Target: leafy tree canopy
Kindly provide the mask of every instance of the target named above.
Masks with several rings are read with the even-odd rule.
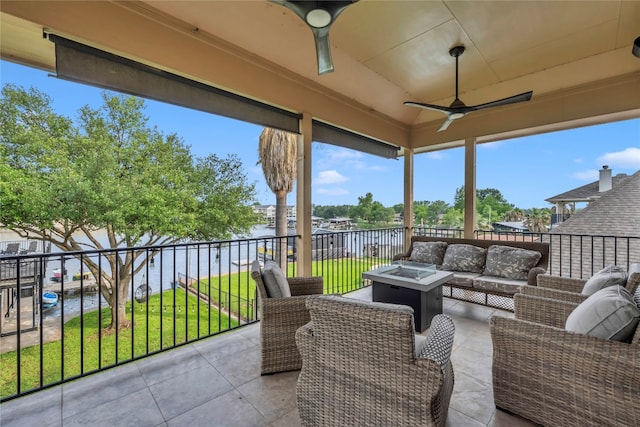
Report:
[[[10,229],[37,232],[49,230],[61,240],[78,230],[92,230],[108,228],[116,240],[112,246],[165,243],[186,238],[199,239],[225,238],[248,229],[255,221],[250,204],[254,196],[254,184],[247,184],[240,160],[233,155],[223,159],[213,155],[201,159],[193,157],[188,148],[176,134],[164,135],[156,128],[149,128],[143,99],[103,93],[104,104],[99,108],[82,107],[76,122],[54,112],[49,97],[33,88],[27,90],[11,85],[5,85],[0,100],[0,154],[2,161],[0,172],[0,222]]]
[[[257,220],[250,205],[255,195],[254,184],[248,184],[239,159],[235,156],[194,158],[189,149],[176,134],[163,135],[157,128],[148,126],[148,119],[144,114],[144,101],[136,97],[103,93],[103,105],[99,108],[82,107],[75,121],[54,112],[50,97],[34,88],[28,90],[12,85],[2,87],[0,103],[0,225],[24,236],[37,236],[66,251],[168,244],[184,239],[207,240],[230,237],[235,233],[245,233]],[[85,257],[83,261],[96,278],[101,275],[101,292],[113,310],[112,319],[118,319],[118,327],[127,327],[124,299],[132,276],[143,268],[144,251],[127,251],[116,256],[107,256],[109,269],[99,268],[95,260]],[[120,273],[115,278],[108,271]],[[106,239],[97,233],[105,231]]]

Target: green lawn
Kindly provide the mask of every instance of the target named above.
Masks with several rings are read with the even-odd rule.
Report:
[[[228,274],[202,279],[192,286],[223,307],[228,309],[235,314],[239,313],[243,319],[253,319],[255,291],[255,282],[251,279],[249,270],[244,272]],[[321,261],[314,261],[312,265],[312,275],[321,275],[324,279],[324,294],[343,293],[362,288],[362,272],[367,271],[374,265],[383,262],[379,259],[351,259],[347,258]],[[295,276],[295,263],[288,263],[288,276]]]
[[[133,317],[134,327],[116,333],[98,335],[98,311],[89,312],[82,317],[75,318],[65,323],[63,340],[47,343],[42,346],[42,359],[39,345],[25,348],[20,352],[21,391],[40,387],[40,375],[44,385],[128,360],[152,352],[236,326],[239,323],[214,309],[208,310],[206,304],[198,301],[193,295],[188,295],[181,289],[152,295],[147,303],[133,303],[133,316],[131,303],[127,303],[127,312],[130,321]],[[0,354],[0,396],[5,397],[17,393],[17,355],[14,351]],[[102,309],[101,324],[103,328],[109,325],[111,318],[110,309]],[[81,337],[81,321],[84,332]],[[40,369],[41,359],[43,363],[42,373]]]
[[[108,308],[101,310],[101,328],[98,328],[99,314],[97,310],[71,320],[64,324],[64,339],[41,346],[37,345],[23,349],[20,353],[21,392],[102,368],[220,331],[237,326],[237,321],[215,309],[208,310],[209,305],[181,289],[151,296],[148,302],[127,304],[127,313],[134,326],[117,334],[104,334],[100,337],[98,331],[109,325],[112,315]],[[254,319],[255,282],[251,279],[249,270],[245,272],[216,276],[198,281],[193,287],[234,314],[239,314],[244,319]],[[372,266],[387,262],[378,258],[348,259],[313,261],[312,275],[322,275],[324,279],[324,294],[347,293],[362,287],[362,272],[370,270]],[[5,397],[17,394],[17,355],[15,351],[0,354],[0,396]],[[290,262],[288,275],[294,276],[295,264]],[[40,371],[40,360],[44,366]]]

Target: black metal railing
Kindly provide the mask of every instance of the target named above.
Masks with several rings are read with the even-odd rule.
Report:
[[[250,276],[250,265],[253,260],[275,260],[282,241],[286,239],[288,264],[287,276],[295,276],[299,236],[278,237],[266,236],[260,238],[76,252],[34,253],[0,256],[0,401],[7,400],[253,323],[257,321],[257,303],[254,283]],[[312,274],[324,277],[324,292],[344,294],[364,287],[362,272],[390,262],[394,255],[404,251],[405,230],[401,228],[383,228],[374,230],[316,231],[312,238]],[[588,277],[611,262],[627,268],[631,262],[640,262],[640,237],[626,237],[477,231],[474,236],[480,239],[546,241],[550,244],[549,273],[574,277]],[[463,237],[463,230],[416,228],[414,234],[448,237]],[[107,298],[125,291],[123,310],[112,312]],[[123,328],[108,328],[112,322],[125,324]]]
[[[499,232],[476,230],[474,234],[474,238],[507,241],[540,241],[549,243],[549,260],[548,273],[554,275],[587,279],[596,272],[608,265],[613,264],[628,269],[631,263],[640,262],[640,236],[599,236],[584,234],[565,234],[530,232]],[[463,237],[463,230],[455,229],[423,228],[417,228],[415,234],[442,237]]]
[[[277,237],[265,236],[260,238],[71,252],[29,252],[5,254],[0,259],[0,391],[0,401],[10,399],[180,346],[255,322],[258,318],[255,285],[249,274],[252,260],[276,260],[281,241],[287,240],[288,276],[296,276],[296,248],[299,236]],[[379,264],[389,262],[394,253],[402,250],[402,229],[381,229],[362,231],[317,231],[312,238],[312,274],[324,276],[325,293],[345,293],[363,287],[362,273]],[[123,310],[111,310],[109,298],[122,296]],[[123,324],[124,328],[110,328],[110,324]]]

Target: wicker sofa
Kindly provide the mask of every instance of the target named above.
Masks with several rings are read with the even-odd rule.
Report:
[[[295,342],[295,334],[297,329],[307,323],[310,319],[309,312],[305,305],[306,299],[310,294],[323,294],[323,277],[298,277],[285,279],[288,283],[291,296],[283,297],[276,297],[269,295],[268,287],[263,279],[263,272],[259,261],[253,261],[251,268],[251,275],[256,283],[259,305],[261,353],[261,375],[300,369],[302,364],[301,358]]]
[[[547,271],[549,256],[549,246],[547,242],[510,241],[452,238],[429,236],[413,236],[409,247],[407,251],[394,256],[393,260],[403,260],[416,261],[414,249],[422,243],[444,245],[445,251],[442,257],[437,256],[433,258],[427,256],[428,262],[435,264],[438,269],[454,269],[454,277],[443,286],[443,296],[513,311],[513,295],[520,291],[522,287],[527,285],[536,286],[538,275],[543,274]],[[519,272],[519,278],[509,278],[518,275],[497,273],[493,267],[490,274],[486,264],[476,265],[476,269],[472,272],[455,267],[449,268],[444,263],[448,257],[448,252],[455,245],[470,245],[474,247],[483,249],[489,254],[492,246],[499,250],[522,249],[522,253],[526,256],[530,255],[528,251],[540,252],[540,256],[536,263],[531,265],[525,273]],[[517,264],[516,260],[510,264]]]
[[[296,397],[302,426],[445,426],[454,383],[454,372],[450,357],[454,339],[455,326],[450,318],[442,314],[435,316],[427,337],[414,335],[413,311],[409,306],[362,301],[345,297],[324,295],[326,296],[310,296],[306,301],[312,320],[296,332],[296,341],[304,362],[296,385]]]
[[[493,343],[493,390],[496,407],[519,415],[546,426],[640,426],[640,327],[638,325],[629,343],[566,330],[567,319],[580,305],[575,302],[522,294],[515,295],[515,318],[492,316],[490,326]],[[635,286],[635,302],[640,308],[640,287]]]

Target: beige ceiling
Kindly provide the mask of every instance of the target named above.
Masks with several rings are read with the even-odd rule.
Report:
[[[388,1],[362,0],[348,7],[335,22],[330,33],[335,72],[318,76],[312,33],[303,21],[286,8],[266,1],[181,1],[73,2],[1,1],[1,58],[55,70],[53,44],[42,38],[43,29],[136,60],[293,111],[307,113],[320,120],[417,151],[459,145],[468,136],[484,141],[640,116],[640,59],[631,54],[632,41],[640,35],[640,1]],[[462,44],[467,48],[460,60],[460,98],[470,106],[533,90],[532,101],[476,112],[454,122],[447,131],[436,132],[444,118],[444,114],[402,105],[408,100],[449,106],[455,94],[455,62],[448,52],[452,46]]]

